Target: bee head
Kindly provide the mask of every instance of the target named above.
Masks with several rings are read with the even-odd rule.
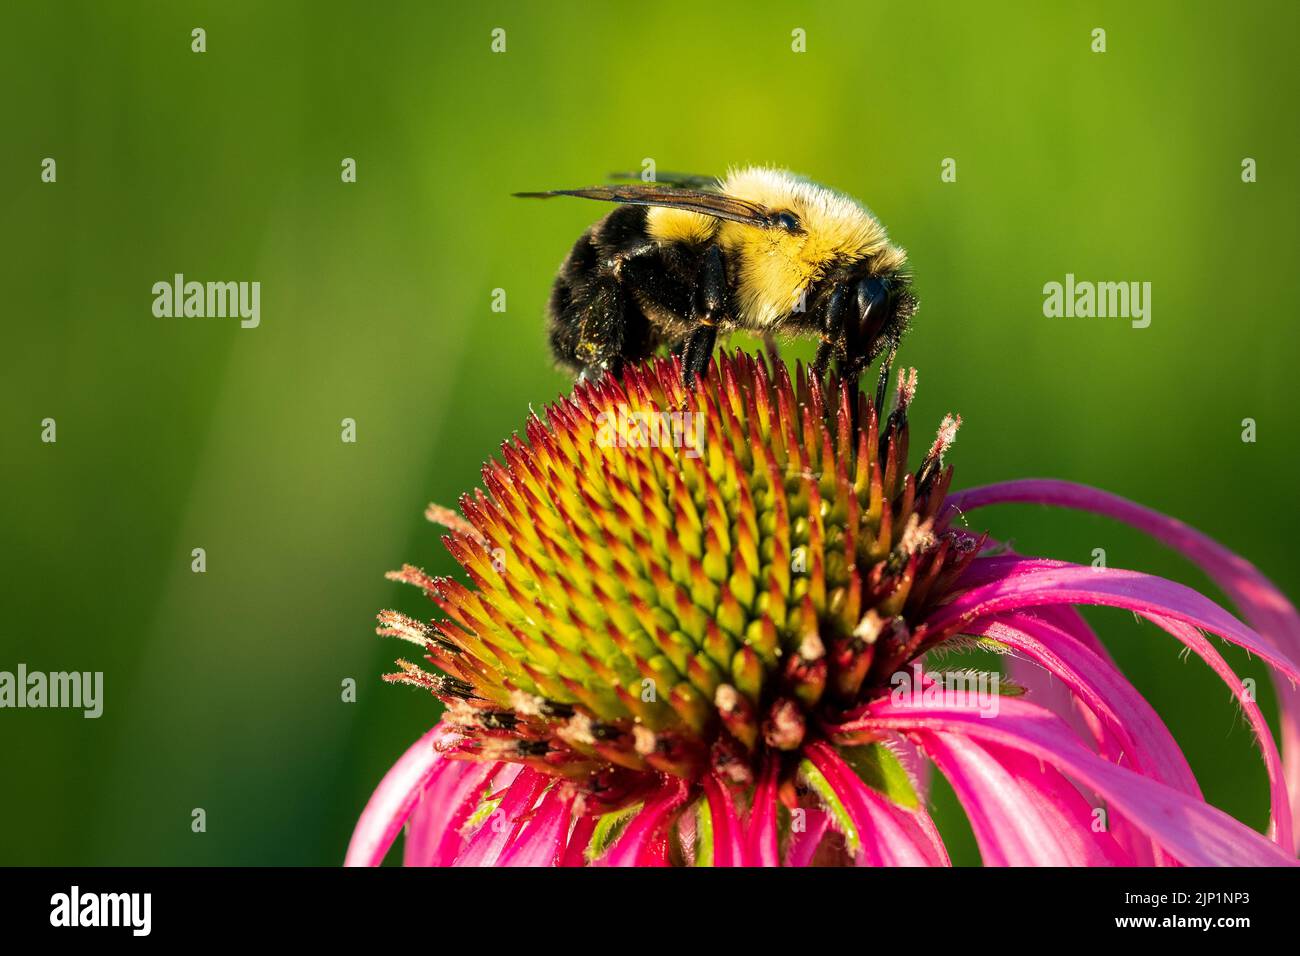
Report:
[[[883,276],[903,267],[905,254],[889,243],[881,223],[857,201],[783,170],[753,167],[732,170],[722,183],[722,192],[771,209],[769,220],[763,227],[722,222],[718,238],[738,268],[740,297],[746,311],[764,325],[788,313],[792,298],[816,287],[842,271],[872,262],[874,271]]]
[[[863,356],[868,363],[878,355],[888,343],[898,341],[906,330],[909,321],[916,309],[917,301],[910,288],[910,276],[902,273],[887,273],[879,275],[869,275],[859,280],[856,288],[857,323],[852,338],[866,347]]]

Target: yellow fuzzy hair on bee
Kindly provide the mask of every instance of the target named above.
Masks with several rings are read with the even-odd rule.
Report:
[[[658,207],[648,210],[647,232],[661,241],[701,244],[717,239],[737,274],[738,296],[737,309],[742,325],[757,329],[769,329],[791,310],[793,304],[835,263],[877,257],[882,269],[898,268],[905,262],[905,253],[888,242],[885,229],[875,217],[857,201],[781,168],[750,166],[730,170],[718,183],[718,192],[774,209],[792,212],[802,224],[803,232],[794,234],[719,219],[686,210]]]

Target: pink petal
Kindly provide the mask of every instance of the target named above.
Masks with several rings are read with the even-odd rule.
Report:
[[[1024,615],[1051,625],[1089,650],[1108,667],[1120,674],[1119,667],[1092,628],[1076,608],[1066,605],[1037,607]],[[1136,866],[1180,866],[1120,813],[1111,811],[1109,830]],[[1148,710],[1159,726],[1164,727],[1163,723],[1142,697],[1140,706]],[[1172,743],[1173,737],[1165,729],[1164,733]],[[1099,723],[1093,730],[1105,732]],[[1179,749],[1178,760],[1185,762]],[[1200,795],[1198,786],[1195,795]]]
[[[1023,689],[1027,698],[1053,712],[1069,725],[1082,739],[1095,741],[1100,746],[1103,742],[1105,733],[1094,713],[1054,672],[1029,657],[1012,654],[1004,658],[1004,671],[1006,678]]]
[[[587,865],[586,852],[597,823],[597,817],[591,813],[580,818],[575,822],[560,863],[560,867],[583,867]]]
[[[922,746],[952,785],[970,820],[986,866],[1091,866],[1122,865],[1130,863],[1108,832],[1094,832],[1092,808],[1077,789],[1055,769],[1014,750],[978,743],[957,734],[922,734]]]
[[[1113,494],[1076,483],[1046,479],[1031,479],[984,486],[948,495],[949,504],[963,512],[990,505],[1015,502],[1045,504],[1087,511],[1108,516],[1143,531],[1194,561],[1230,596],[1252,623],[1295,656],[1300,658],[1300,615],[1283,594],[1249,562],[1225,548],[1204,534],[1177,520]]]
[[[753,865],[767,867],[780,866],[777,823],[777,793],[779,761],[769,756],[762,770],[753,798],[748,820],[747,837],[749,858]]]
[[[994,638],[1023,653],[1058,677],[1082,702],[1096,721],[1091,727],[1104,757],[1142,772],[1198,799],[1202,793],[1176,741],[1156,712],[1119,671],[1074,608],[1052,607],[991,619],[972,626],[971,632]],[[1110,832],[1138,865],[1170,865],[1172,861],[1120,813],[1111,813]]]
[[[959,630],[984,617],[1028,607],[1057,604],[1096,605],[1124,608],[1149,618],[1157,616],[1174,619],[1214,633],[1264,658],[1292,679],[1300,680],[1300,669],[1283,653],[1209,599],[1188,587],[1151,575],[1125,570],[1088,567],[1037,559],[1005,563],[1000,578],[971,589],[937,611],[927,622],[933,636]],[[986,560],[1006,561],[999,559],[975,559],[972,569]]]
[[[893,803],[864,782],[830,745],[820,740],[804,748],[808,757],[830,784],[857,828],[861,845],[860,855],[867,866],[949,866],[950,862],[936,829],[923,809],[908,810]]]
[[[1026,614],[987,619],[972,626],[968,633],[987,636],[1021,652],[1052,674],[1100,719],[1104,754],[1115,762],[1131,762],[1136,769],[1196,798],[1202,794],[1185,758],[1169,730],[1149,704],[1114,666],[1103,660],[1055,625]]]
[[[1155,622],[1176,637],[1203,659],[1224,681],[1232,691],[1252,727],[1264,761],[1270,785],[1271,805],[1270,835],[1281,845],[1290,848],[1295,846],[1289,810],[1289,799],[1282,767],[1282,761],[1270,729],[1257,705],[1236,674],[1214,647],[1198,630],[1180,622],[1162,618],[1151,618]]]
[[[785,859],[785,866],[800,868],[810,865],[830,825],[830,813],[820,809],[805,809],[803,818],[804,824],[802,829],[792,828],[788,840]]]
[[[543,867],[556,865],[563,854],[572,819],[571,810],[573,799],[572,792],[566,787],[553,785],[543,799],[532,818],[500,858],[498,865],[504,867]]]
[[[599,866],[626,866],[647,865],[660,856],[660,850],[656,848],[656,840],[661,834],[662,827],[685,801],[688,794],[686,782],[678,778],[672,778],[648,800],[643,808],[628,824],[616,842],[595,864]]]
[[[527,821],[525,817],[533,807],[542,790],[551,782],[550,778],[529,768],[520,770],[496,808],[469,839],[455,861],[455,866],[494,866],[508,847],[517,837]]]
[[[732,796],[726,785],[714,773],[704,777],[703,786],[712,821],[713,863],[714,867],[735,867],[748,865],[746,847],[742,837],[742,829]]]
[[[949,502],[965,511],[992,504],[1022,502],[1046,504],[1103,514],[1141,530],[1192,560],[1229,596],[1242,612],[1247,622],[1291,657],[1300,660],[1300,618],[1291,602],[1253,565],[1200,532],[1179,521],[1115,495],[1075,483],[1040,479],[1009,482],[972,489],[949,496]],[[1286,780],[1291,797],[1293,829],[1300,850],[1300,689],[1289,681],[1277,681]]]
[[[1048,570],[1059,566],[1062,562],[1054,559],[1025,556],[1013,553],[1002,553],[994,555],[979,557],[968,566],[960,580],[961,587],[972,588],[991,583],[1003,581],[1014,575],[1025,574],[1038,570]]]
[[[406,751],[385,775],[369,800],[354,830],[345,858],[344,866],[378,866],[415,807],[421,793],[436,773],[449,763],[435,748],[435,743],[451,742],[457,737],[438,724],[425,734]]]
[[[1103,760],[1084,747],[1055,714],[1023,700],[1003,699],[996,718],[983,717],[978,706],[927,706],[895,705],[886,697],[870,707],[866,715],[838,728],[827,728],[835,733],[874,732],[950,733],[993,743],[1033,755],[1095,790],[1184,864],[1205,866],[1296,865],[1296,859],[1269,840],[1217,809],[1137,773]]]
[[[1036,608],[1031,615],[1049,623],[1081,644],[1103,661],[1118,670],[1118,666],[1112,656],[1091,627],[1076,608],[1066,605],[1056,605]]]
[[[499,763],[447,759],[445,766],[423,792],[408,821],[403,858],[404,866],[450,866],[461,850],[466,839],[460,830],[477,809],[486,785],[503,772],[503,765]]]
[[[1208,643],[1188,635],[1196,628],[1206,629],[1263,657],[1290,678],[1300,680],[1300,671],[1284,654],[1210,600],[1187,587],[1160,578],[1129,571],[1083,567],[1055,562],[1048,568],[1038,559],[1023,571],[1004,563],[1005,578],[973,588],[937,613],[929,623],[938,634],[953,626],[968,627],[980,616],[1000,610],[1045,603],[1098,604],[1133,610],[1170,632],[1199,653],[1208,647],[1213,657],[1204,658],[1217,670],[1221,660]],[[1286,818],[1287,795],[1270,734],[1261,739],[1274,804],[1271,831],[1290,847],[1294,847],[1290,820]],[[1230,686],[1237,680],[1234,673],[1224,665]]]
[[[661,828],[645,846],[638,857],[635,865],[639,867],[668,867],[668,834]]]

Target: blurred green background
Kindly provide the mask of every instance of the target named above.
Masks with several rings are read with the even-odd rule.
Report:
[[[900,359],[921,369],[916,429],[953,409],[966,420],[953,455],[959,486],[1038,475],[1093,483],[1181,517],[1251,558],[1291,595],[1300,595],[1300,520],[1294,507],[1297,386],[1297,8],[1295,4],[1129,3],[585,3],[11,3],[0,14],[2,264],[6,312],[0,362],[2,669],[105,671],[105,716],[93,721],[71,711],[0,711],[0,864],[337,864],[371,787],[436,716],[430,697],[378,681],[400,648],[371,634],[378,608],[426,611],[416,594],[382,578],[406,560],[446,574],[454,567],[421,514],[428,500],[453,504],[500,441],[567,386],[546,355],[542,311],[554,270],[578,232],[605,210],[584,203],[522,204],[510,191],[582,185],[652,157],[661,169],[712,172],[746,161],[782,164],[866,200],[910,253],[922,309]],[[1118,660],[1172,726],[1211,801],[1262,829],[1267,786],[1250,734],[1218,679],[1161,633],[1124,614],[1091,613]],[[1163,549],[1101,518],[1001,507],[980,521],[1024,550],[1086,563],[1103,547],[1111,564],[1206,582]],[[155,319],[150,286],[180,271],[192,279],[261,281],[261,327],[244,331],[234,319]],[[1082,279],[1152,282],[1152,323],[1043,317],[1042,286],[1070,272]],[[937,790],[938,816],[960,862],[979,859],[949,791]],[[1270,720],[1275,706],[1259,663],[1228,653],[1238,671],[1259,678]],[[1258,160],[1258,183],[1241,182],[1242,158]],[[57,444],[39,441],[43,418],[57,419]],[[42,158],[57,159],[57,183],[40,182]],[[358,182],[340,182],[342,158],[356,158]],[[358,442],[340,441],[341,419],[357,420]],[[507,53],[489,51],[494,27],[507,30]],[[207,549],[207,573],[190,572],[194,547]],[[207,53],[191,52],[192,28],[206,29]],[[943,158],[957,160],[957,182],[940,182]],[[343,679],[358,681],[357,703],[340,701]],[[1107,53],[1091,52],[1093,28],[1107,30]],[[1258,442],[1242,443],[1244,417],[1258,421]],[[207,833],[191,832],[193,808],[206,809]],[[791,52],[792,29],[806,30],[807,53]],[[507,290],[507,312],[491,311],[492,289]]]

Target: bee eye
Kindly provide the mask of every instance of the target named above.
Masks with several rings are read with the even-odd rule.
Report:
[[[889,319],[892,309],[887,307],[890,299],[890,290],[888,284],[877,277],[871,277],[861,282],[857,289],[857,302],[859,313],[859,334],[866,342],[874,342]]]
[[[878,277],[871,277],[858,285],[858,303],[860,312],[863,318],[873,312],[879,312],[889,295],[889,286]]]
[[[793,214],[789,212],[781,212],[775,217],[775,221],[778,226],[788,232],[794,232],[799,230],[800,226],[798,218]]]

